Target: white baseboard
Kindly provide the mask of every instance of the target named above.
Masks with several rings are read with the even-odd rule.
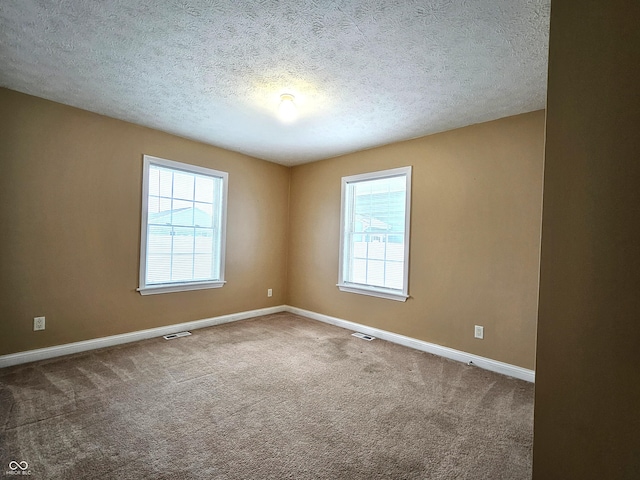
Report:
[[[364,333],[385,340],[429,353],[465,363],[473,362],[475,366],[488,370],[534,383],[535,379],[535,371],[483,357],[394,333],[341,319],[286,305],[285,310],[292,313],[347,329]]]
[[[86,351],[101,348],[157,337],[186,330],[193,330],[256,317],[286,311],[286,306],[277,306],[215,317],[138,331],[72,343],[4,355],[0,356],[0,368]]]
[[[0,356],[0,368],[101,348],[157,337],[186,330],[193,330],[285,311],[354,331],[358,331],[382,339],[422,351],[466,363],[472,362],[478,367],[531,382],[535,382],[535,372],[531,370],[461,351],[375,328],[338,318],[286,305],[265,308],[182,323],[78,342]]]

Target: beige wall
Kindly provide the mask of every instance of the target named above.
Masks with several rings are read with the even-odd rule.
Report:
[[[285,167],[0,88],[0,210],[6,229],[1,245],[0,294],[0,354],[15,352],[265,307],[286,304],[342,318],[528,368],[534,368],[544,115],[539,111],[289,169]],[[226,271],[228,284],[219,289],[146,296],[138,295],[141,182],[143,153],[230,172]],[[341,176],[407,165],[413,165],[412,239],[409,301],[405,303],[341,292],[337,288]],[[46,315],[47,330],[32,332],[32,317]],[[473,324],[485,325],[485,341],[473,339]],[[266,288],[274,289],[274,297],[266,298]]]
[[[286,298],[286,230],[287,226],[289,170],[282,166],[0,88],[0,218],[3,226],[0,244],[0,354],[15,352],[282,304]],[[228,222],[226,268],[228,283],[221,289],[143,296],[137,294],[139,262],[142,154],[147,154],[217,169],[229,172]],[[46,331],[32,332],[33,316],[47,316]],[[273,298],[266,298],[267,288],[273,288]]]
[[[539,111],[292,168],[291,178],[290,233],[288,267],[289,303],[294,306],[360,323],[528,368],[534,368],[543,163],[544,112]],[[409,300],[405,303],[343,292],[337,289],[341,176],[392,168],[413,165],[413,181]],[[473,339],[474,324],[485,325],[485,340]]]
[[[565,2],[553,0],[551,16],[544,200],[536,382],[533,475],[536,480],[640,479],[640,376],[638,372],[638,354],[640,350],[640,88],[640,4],[637,0]]]

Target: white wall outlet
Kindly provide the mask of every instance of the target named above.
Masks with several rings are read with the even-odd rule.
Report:
[[[479,339],[483,339],[484,337],[484,328],[483,326],[475,325],[474,336],[475,338]]]
[[[272,297],[273,291],[272,293],[272,289],[268,289],[267,294],[268,297]]]
[[[36,331],[45,330],[45,317],[43,316],[41,317],[35,317],[33,323],[33,330]]]

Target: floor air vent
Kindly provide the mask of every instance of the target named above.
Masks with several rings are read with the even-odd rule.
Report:
[[[180,332],[172,334],[165,335],[162,337],[166,340],[169,340],[186,336],[190,336],[192,334],[191,333],[187,331],[182,331],[184,332]]]
[[[356,332],[351,335],[368,341],[371,341],[377,338],[363,333],[357,332]]]

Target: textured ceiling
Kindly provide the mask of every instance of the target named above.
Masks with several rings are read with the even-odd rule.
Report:
[[[287,165],[303,163],[493,119],[540,109],[545,107],[549,10],[550,0],[227,0],[101,0],[0,0],[0,86],[12,89]],[[295,123],[283,124],[275,115],[281,93],[294,94],[300,115]]]

